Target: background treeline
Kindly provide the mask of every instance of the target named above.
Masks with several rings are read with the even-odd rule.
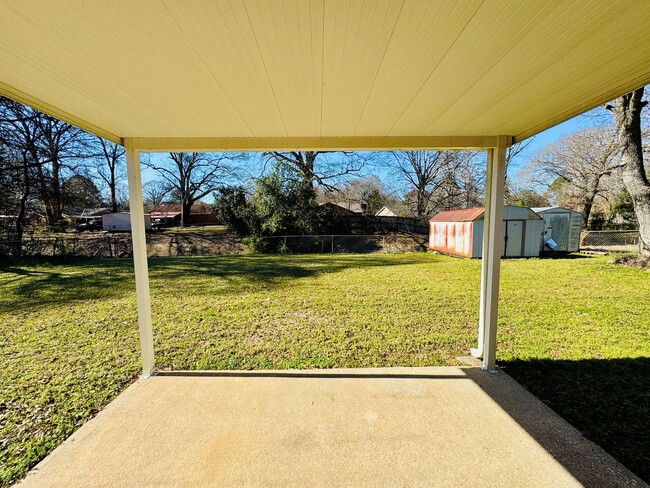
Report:
[[[464,151],[336,152],[296,151],[259,153],[172,153],[165,155],[142,155],[145,205],[149,211],[162,204],[176,204],[181,211],[181,225],[189,225],[191,206],[201,201],[210,203],[231,232],[249,237],[252,242],[271,235],[345,233],[344,219],[331,210],[333,205],[370,217],[386,206],[390,214],[424,220],[442,210],[482,205],[485,188],[485,153]],[[103,207],[114,212],[128,210],[125,161],[123,148],[7,98],[0,97],[0,239],[20,243],[26,234],[70,231],[72,218],[84,209]],[[583,128],[545,147],[532,152],[530,139],[511,147],[507,155],[506,203],[533,207],[559,205],[582,212],[584,228],[638,228],[646,167],[648,129],[646,103],[642,90],[635,96],[622,97],[606,110],[598,109],[581,118]],[[625,120],[617,116],[617,108],[637,103],[639,150],[626,150],[620,135],[626,131]],[[636,173],[635,199],[630,191],[629,153],[642,162]]]

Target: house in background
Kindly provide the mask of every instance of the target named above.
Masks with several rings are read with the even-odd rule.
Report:
[[[365,214],[367,207],[366,203],[350,200],[346,200],[348,201],[336,202],[331,204],[349,211],[353,214],[360,215]]]
[[[386,206],[383,206],[380,210],[375,213],[375,216],[384,217],[397,217],[398,215],[392,210]]]
[[[78,216],[87,218],[90,217],[95,217],[102,216],[107,214],[112,213],[112,209],[105,207],[101,208],[96,208],[82,209]]]
[[[214,225],[219,223],[218,218],[211,205],[203,202],[199,202],[192,205],[190,212],[190,225]],[[151,210],[152,219],[165,219],[165,226],[171,226],[180,225],[181,215],[181,204],[160,204],[155,206]]]
[[[453,255],[474,258],[482,258],[484,218],[484,207],[479,208],[459,209],[440,212],[430,219],[429,249]],[[539,256],[544,223],[543,219],[529,208],[509,205],[505,205],[503,213],[504,238],[501,248],[501,256],[506,257],[534,257]]]
[[[358,213],[344,206],[331,202],[327,202],[320,205],[320,207],[326,209],[330,213],[334,215],[347,216],[358,215]]]
[[[181,221],[181,212],[179,211],[174,212],[152,211],[150,214],[152,221],[152,226],[157,229],[164,227],[170,227],[179,226]]]

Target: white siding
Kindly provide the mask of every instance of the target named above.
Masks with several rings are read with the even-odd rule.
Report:
[[[104,231],[115,232],[131,231],[130,214],[127,212],[121,212],[119,213],[115,213],[107,214],[102,216],[103,228]],[[151,218],[150,214],[145,214],[145,228],[149,231],[151,228]]]

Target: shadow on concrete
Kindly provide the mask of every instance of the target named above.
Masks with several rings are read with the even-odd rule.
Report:
[[[320,379],[394,379],[398,380],[405,379],[434,379],[438,380],[451,379],[455,380],[470,379],[466,376],[455,374],[447,375],[433,374],[435,375],[422,374],[400,373],[386,373],[382,372],[374,373],[346,371],[345,373],[337,372],[329,373],[325,371],[321,372],[290,370],[285,371],[162,371],[157,373],[157,376],[168,377],[217,377],[222,378],[227,377],[246,378],[244,377],[287,378]]]
[[[641,487],[645,484],[505,373],[491,374],[476,368],[439,367],[435,368],[389,368],[356,370],[166,372],[133,385],[31,471],[21,486],[109,485],[118,475],[122,485],[166,484],[199,486],[220,477],[220,486],[240,486],[242,478],[258,480],[255,486],[283,486],[295,480],[299,470],[306,472],[302,485],[344,485],[361,469],[363,477],[356,478],[356,486],[431,486],[439,480],[446,486],[468,485],[479,479],[492,486],[574,486],[574,480],[588,487]],[[214,458],[227,459],[231,470],[225,470]],[[356,454],[367,449],[367,455],[355,461]]]
[[[599,445],[645,481],[650,483],[650,357],[612,359],[564,360],[539,359],[510,361],[501,363],[505,371],[582,433],[586,437]],[[514,413],[513,417],[518,416],[525,422],[529,419],[514,406],[510,406]],[[553,446],[548,451],[553,453]]]

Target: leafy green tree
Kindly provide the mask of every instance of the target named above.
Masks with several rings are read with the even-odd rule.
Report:
[[[365,209],[365,213],[369,215],[375,215],[384,205],[385,200],[382,194],[379,189],[375,188],[369,191],[365,198],[365,202],[366,206]]]
[[[63,205],[63,209],[69,212],[87,208],[92,208],[101,206],[103,202],[101,192],[91,178],[81,175],[74,175],[63,182],[61,190]]]
[[[547,196],[529,188],[523,188],[525,189],[512,190],[506,199],[506,204],[528,207],[545,207],[550,206],[550,202]]]
[[[213,207],[221,222],[226,226],[228,230],[242,236],[247,236],[260,227],[255,216],[255,210],[252,204],[247,200],[244,188],[240,187],[221,187],[215,191]]]
[[[260,230],[262,235],[312,234],[317,233],[322,229],[323,219],[323,212],[316,199],[316,195],[310,182],[279,165],[270,174],[259,179],[256,185],[254,197],[256,215],[260,223]]]
[[[633,225],[638,225],[634,206],[634,202],[628,191],[624,190],[616,195],[613,200],[610,210],[610,219],[617,217],[621,219],[626,223]]]

